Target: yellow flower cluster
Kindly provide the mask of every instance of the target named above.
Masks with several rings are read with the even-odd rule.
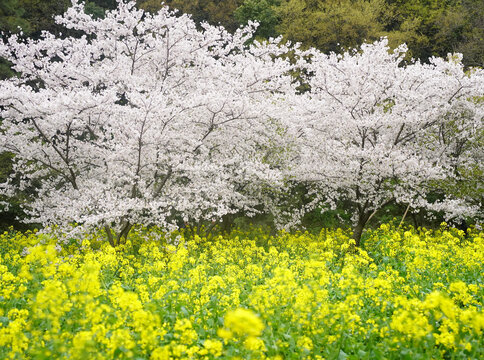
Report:
[[[247,233],[238,230],[224,237],[199,238],[182,233],[167,235],[158,230],[137,229],[127,244],[116,249],[101,241],[102,234],[90,234],[78,244],[75,239],[59,241],[54,235],[7,232],[0,236],[0,359],[23,359],[67,358],[74,359],[230,359],[447,358],[484,359],[484,271],[484,233],[474,230],[467,233],[443,227],[435,232],[425,229],[396,229],[389,223],[369,233],[362,248],[357,248],[344,230],[325,230],[316,235],[305,233],[269,235],[259,228]]]

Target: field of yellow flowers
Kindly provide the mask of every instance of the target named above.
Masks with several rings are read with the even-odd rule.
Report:
[[[76,240],[58,241],[54,235],[7,232],[0,236],[0,359],[211,359],[215,358],[242,359],[484,359],[484,232],[475,230],[464,232],[443,226],[437,231],[422,229],[397,229],[391,225],[383,225],[370,233],[363,250],[356,247],[344,230],[324,230],[318,235],[303,233],[269,236],[260,229],[246,233],[235,231],[226,236],[203,238],[178,234],[167,241],[160,231],[139,228],[124,246],[116,249],[102,241],[103,233],[87,236],[79,245]]]

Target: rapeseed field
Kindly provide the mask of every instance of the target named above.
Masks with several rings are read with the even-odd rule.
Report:
[[[434,231],[412,228],[398,229],[389,223],[369,232],[362,249],[356,248],[348,233],[342,230],[324,230],[318,235],[305,233],[269,235],[262,230],[233,231],[230,235],[206,238],[179,233],[166,236],[159,230],[136,229],[126,244],[115,249],[102,240],[102,233],[85,236],[80,245],[76,239],[60,240],[53,235],[7,232],[0,236],[0,359],[216,359],[484,359],[484,232],[473,229],[466,233],[444,226]]]

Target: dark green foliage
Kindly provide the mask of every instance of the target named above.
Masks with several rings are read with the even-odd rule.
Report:
[[[25,197],[25,193],[19,193],[12,198],[6,198],[0,195],[0,204],[4,201],[8,201],[8,208],[6,209],[0,205],[0,232],[6,231],[10,226],[14,226],[16,229],[23,230],[30,228],[30,227],[21,223],[21,219],[25,218],[25,214],[19,206]],[[12,171],[12,163],[13,155],[8,152],[0,153],[0,183],[5,182]]]
[[[238,7],[234,13],[235,19],[241,24],[246,24],[250,20],[255,20],[259,22],[259,26],[255,35],[263,38],[276,37],[279,35],[275,28],[279,22],[278,16],[274,7],[280,4],[280,0],[245,0],[243,4],[239,7]]]
[[[391,46],[397,46],[405,42],[409,48],[409,57],[418,58],[425,61],[432,56],[446,57],[448,53],[460,52],[464,54],[463,63],[468,66],[484,66],[484,2],[479,0],[450,1],[446,0],[264,0],[246,0],[234,13],[235,19],[243,24],[250,20],[260,21],[260,29],[256,35],[263,37],[274,36],[281,34],[287,39],[300,42],[307,47],[313,46],[325,52],[340,52],[345,49],[357,47],[364,42],[377,40],[383,36],[388,36]]]
[[[93,16],[93,18],[97,19],[99,18],[103,18],[105,13],[106,9],[101,7],[94,2],[87,2],[85,6],[85,12]]]
[[[462,6],[461,10],[464,22],[462,33],[462,41],[458,43],[457,42],[456,51],[463,53],[465,63],[470,66],[475,66],[484,67],[484,1],[476,0],[464,0],[461,2]]]
[[[263,38],[272,37],[282,34],[287,39],[301,42],[306,46],[314,46],[324,51],[341,51],[341,49],[359,46],[362,42],[376,40],[382,36],[388,36],[391,44],[395,46],[403,42],[407,43],[412,57],[425,60],[432,56],[445,56],[449,53],[461,51],[464,55],[464,63],[469,66],[484,66],[484,2],[480,0],[464,0],[460,1],[442,0],[247,0],[165,0],[165,4],[182,12],[191,14],[194,20],[199,23],[204,21],[214,24],[221,24],[231,31],[250,20],[257,20],[260,24],[257,36]],[[20,26],[26,35],[37,37],[42,29],[57,33],[63,30],[54,23],[54,16],[63,12],[70,4],[70,0],[1,0],[0,5],[0,31],[16,32]],[[104,10],[116,8],[116,0],[88,0],[86,4],[86,12],[98,17],[103,16]],[[137,0],[138,6],[149,11],[158,11],[163,3],[158,0]],[[5,73],[3,63],[0,72]]]
[[[35,0],[18,0],[18,5],[23,11],[23,19],[28,22],[30,29],[30,36],[34,37],[38,37],[43,29],[53,33],[58,34],[64,30],[61,26],[55,24],[54,17],[55,15],[59,15],[65,12],[71,3],[69,0],[57,0],[53,1]]]
[[[243,2],[243,0],[167,0],[163,3],[171,8],[179,10],[183,13],[191,14],[194,21],[198,23],[207,22],[213,25],[221,25],[230,31],[233,31],[239,27],[239,24],[233,15],[235,11]],[[139,7],[152,12],[159,10],[162,5],[160,0],[138,0],[137,3]]]
[[[339,52],[343,49],[353,48],[366,41],[374,41],[383,35],[383,26],[379,20],[385,8],[384,2],[380,0],[365,1],[361,0],[332,0],[324,1],[302,0],[285,0],[275,9],[281,20],[276,29],[289,40],[300,42],[306,47],[313,46],[325,52]]]
[[[25,18],[25,11],[20,5],[20,0],[2,0],[0,3],[0,31],[5,32],[17,32],[19,27],[23,29],[23,32],[30,33],[30,24]]]
[[[89,0],[88,3],[93,3],[97,5],[99,7],[105,10],[109,10],[116,9],[117,5],[117,1],[115,0]]]
[[[481,1],[471,0],[459,2],[446,0],[401,0],[393,1],[387,0],[391,17],[387,29],[390,40],[395,44],[404,42],[408,44],[412,56],[424,60],[432,56],[446,57],[447,53],[464,52],[464,62],[471,66],[482,64],[482,50],[476,49],[483,46],[482,27],[484,8]],[[468,51],[462,51],[467,47]],[[481,30],[478,29],[480,22]]]
[[[0,58],[0,80],[3,80],[12,77],[14,74],[14,72],[11,68],[11,64],[6,60],[2,58]]]

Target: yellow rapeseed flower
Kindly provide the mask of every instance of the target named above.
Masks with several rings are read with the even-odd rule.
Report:
[[[225,317],[224,322],[225,327],[231,331],[234,335],[239,337],[248,336],[256,337],[260,336],[264,329],[264,325],[262,321],[255,313],[250,310],[242,308],[238,308],[238,309],[228,312]]]

